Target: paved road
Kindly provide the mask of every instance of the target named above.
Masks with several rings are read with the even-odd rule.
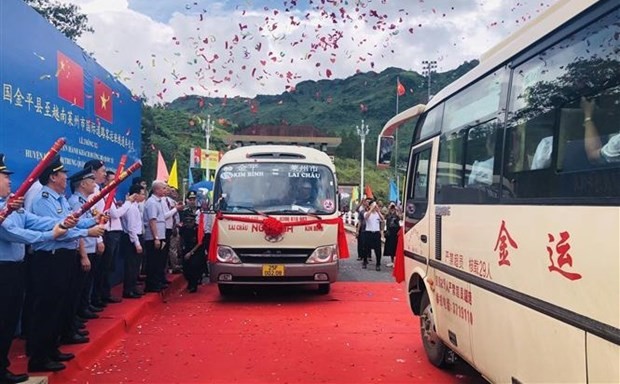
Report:
[[[372,260],[367,269],[362,269],[362,262],[357,260],[357,240],[353,234],[349,232],[347,237],[350,255],[349,259],[342,259],[340,264],[339,281],[350,281],[359,282],[363,281],[376,282],[394,282],[393,275],[392,277],[393,268],[384,265],[391,260],[389,257],[383,257],[382,260],[381,271],[376,271],[375,266],[376,260],[374,256],[374,252],[371,256]]]

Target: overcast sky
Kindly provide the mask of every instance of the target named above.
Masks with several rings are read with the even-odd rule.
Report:
[[[96,32],[83,35],[77,42],[137,95],[145,94],[151,102],[168,102],[183,95],[192,94],[214,97],[254,96],[258,94],[278,94],[290,90],[295,84],[305,80],[346,78],[358,72],[381,71],[390,66],[422,72],[422,60],[435,60],[439,72],[452,69],[465,61],[475,58],[558,0],[262,0],[185,1],[181,0],[62,0],[79,5]]]

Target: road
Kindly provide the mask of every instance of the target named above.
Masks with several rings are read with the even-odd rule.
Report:
[[[423,350],[417,318],[412,316],[406,303],[402,285],[393,282],[390,268],[363,270],[354,251],[352,257],[343,261],[341,278],[327,295],[318,295],[313,287],[246,287],[223,299],[214,284],[203,284],[196,295],[182,292],[171,295],[166,303],[126,332],[122,338],[90,364],[67,379],[73,382],[106,383],[134,382],[167,383],[171,382],[192,383],[440,383],[479,384],[486,382],[466,364],[461,363],[446,371],[437,369],[428,362]],[[351,239],[349,246],[355,250],[355,241]]]

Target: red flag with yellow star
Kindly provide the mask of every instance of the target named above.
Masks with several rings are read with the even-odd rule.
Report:
[[[95,111],[95,115],[103,119],[109,123],[113,123],[113,104],[112,91],[110,87],[109,87],[99,79],[95,77],[94,82],[94,93]]]
[[[58,83],[58,96],[62,99],[72,104],[81,108],[84,108],[84,79],[83,68],[61,52],[57,50],[57,73],[56,75]]]

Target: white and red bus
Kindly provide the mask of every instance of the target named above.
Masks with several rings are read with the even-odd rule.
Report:
[[[397,259],[397,271],[401,271],[412,312],[419,317],[424,347],[430,361],[439,367],[451,363],[458,354],[491,382],[507,383],[620,383],[620,3],[616,0],[560,1],[482,57],[479,65],[434,96],[427,105],[406,110],[386,123],[383,135],[389,136],[396,127],[415,121],[404,195],[405,217],[403,236],[404,259]]]

